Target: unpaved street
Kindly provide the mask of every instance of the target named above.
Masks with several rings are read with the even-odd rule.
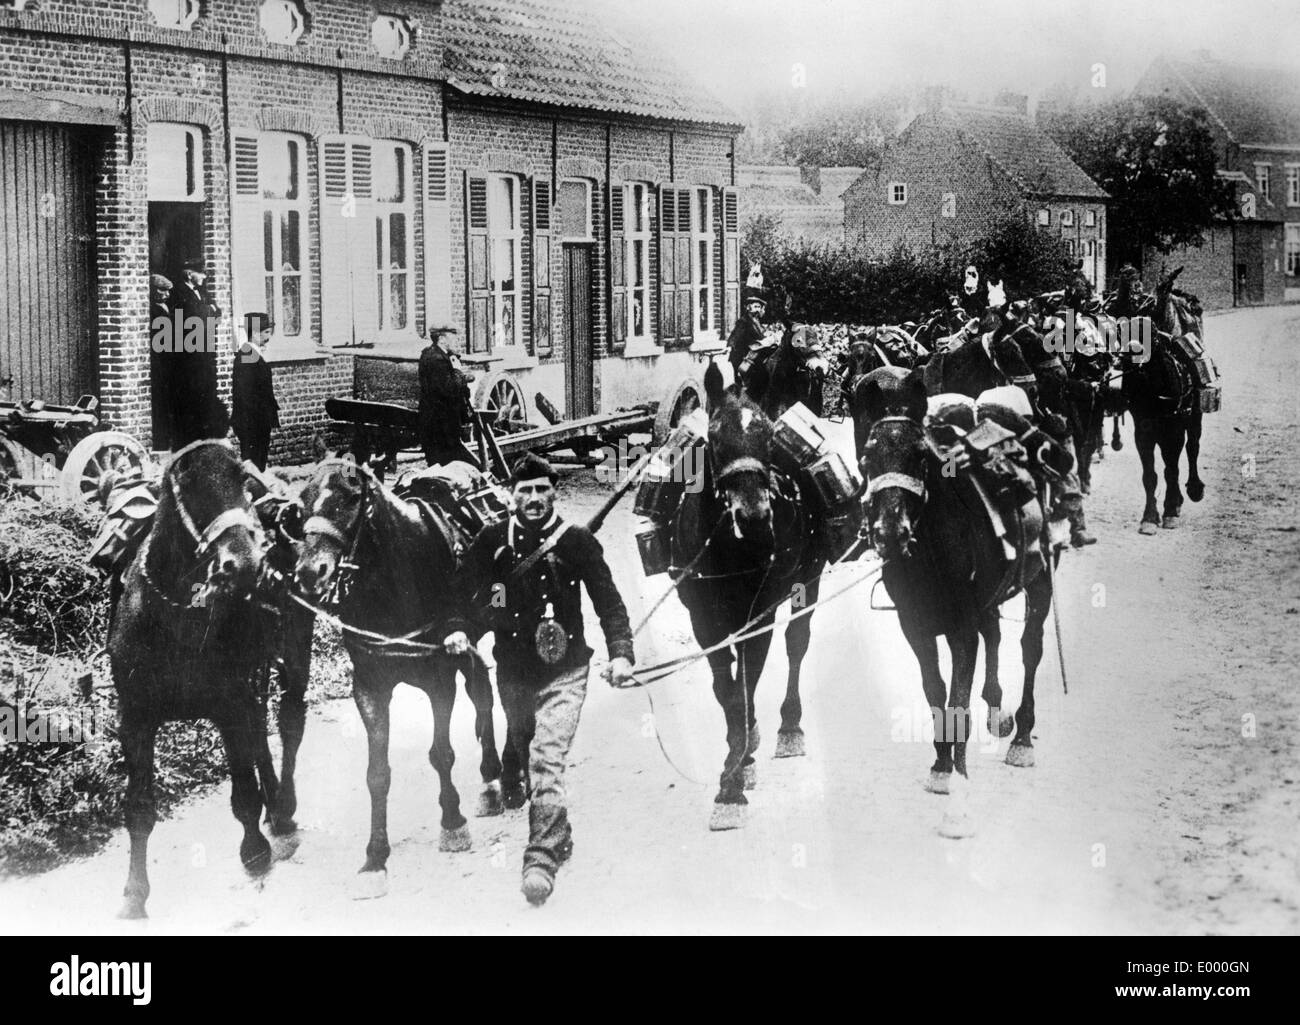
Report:
[[[1294,933],[1300,930],[1300,761],[1295,728],[1300,719],[1300,575],[1295,444],[1300,425],[1300,307],[1239,311],[1207,319],[1208,345],[1225,378],[1223,413],[1207,417],[1201,462],[1207,498],[1187,507],[1179,530],[1139,536],[1142,491],[1128,424],[1123,448],[1096,467],[1088,521],[1102,543],[1065,557],[1057,579],[1070,693],[1065,697],[1051,630],[1038,684],[1037,768],[1010,769],[999,750],[972,754],[968,795],[941,799],[922,790],[934,750],[912,725],[925,719],[918,670],[891,611],[868,611],[869,584],[815,614],[804,688],[807,758],[771,759],[785,674],[784,646],[777,642],[757,696],[764,741],[747,829],[714,835],[705,828],[724,749],[722,720],[703,664],[646,692],[614,692],[594,677],[569,776],[577,852],[545,909],[528,909],[518,891],[518,868],[527,829],[526,811],[471,821],[473,852],[439,854],[435,776],[427,761],[432,721],[422,694],[402,687],[393,715],[390,892],[380,900],[351,899],[368,827],[364,737],[351,702],[333,702],[312,713],[299,767],[301,842],[259,888],[242,877],[237,855],[239,833],[224,791],[204,796],[155,829],[150,853],[153,890],[148,924],[118,923],[114,915],[127,867],[125,833],[99,855],[39,877],[0,883],[0,929],[57,933],[412,933],[748,931]],[[612,516],[601,534],[636,624],[667,583],[641,577],[629,500]],[[674,598],[638,640],[641,661],[670,657],[690,645],[684,611]],[[455,720],[456,777],[468,813],[479,783],[470,707],[462,695]],[[1020,696],[1018,624],[1004,623],[1002,681],[1011,707]],[[965,799],[978,827],[970,840],[944,840],[936,829],[949,803]],[[594,508],[599,493],[581,482],[567,489],[570,512]],[[824,592],[861,570],[842,568]]]

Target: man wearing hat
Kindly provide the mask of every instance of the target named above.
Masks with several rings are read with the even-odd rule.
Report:
[[[762,343],[765,336],[762,320],[766,310],[766,302],[761,290],[748,287],[745,291],[744,309],[733,328],[728,338],[729,353],[728,358],[736,372],[738,380],[740,367],[746,356],[753,347]]]
[[[585,641],[580,584],[584,586],[602,627],[610,660],[608,679],[616,687],[632,680],[633,644],[628,615],[598,541],[588,529],[560,518],[554,507],[557,474],[546,460],[529,452],[514,464],[511,480],[514,509],[509,519],[484,528],[467,551],[455,588],[457,612],[447,623],[446,650],[455,656],[469,652],[472,637],[494,631],[498,686],[509,727],[508,733],[522,764],[527,764],[531,786],[529,843],[523,858],[522,892],[531,904],[540,905],[552,894],[557,867],[570,857],[573,847],[562,778],[586,693],[591,649]]]
[[[275,324],[267,313],[250,313],[245,316],[246,339],[239,348],[233,365],[231,425],[240,441],[242,458],[251,461],[260,470],[266,470],[271,432],[279,426],[278,403],[274,394],[272,369],[265,358],[265,348],[271,342]]]
[[[207,277],[204,261],[197,257],[183,262],[181,280],[172,290],[172,310],[180,312],[184,337],[172,340],[169,392],[173,426],[172,449],[176,450],[203,438],[225,438],[229,428],[228,411],[217,395],[216,337],[217,324],[222,314],[221,308],[209,299],[205,286]]]
[[[462,460],[476,466],[477,462],[464,446],[461,435],[470,405],[468,382],[459,368],[457,359],[443,344],[444,336],[458,334],[456,327],[436,326],[429,329],[430,344],[421,352],[418,371],[420,390],[418,413],[418,430],[420,443],[429,466]]]

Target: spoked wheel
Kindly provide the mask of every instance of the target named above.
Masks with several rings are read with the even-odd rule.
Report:
[[[528,414],[525,396],[516,378],[506,371],[498,371],[487,376],[479,389],[477,407],[489,411],[491,425],[497,433],[511,433],[528,429]]]
[[[87,436],[73,448],[64,464],[60,485],[61,496],[69,501],[100,502],[100,485],[111,471],[123,476],[146,475],[151,465],[148,453],[136,439],[120,432],[102,431]]]
[[[667,399],[659,405],[654,426],[654,440],[656,444],[663,444],[674,429],[689,415],[703,406],[703,390],[695,379],[687,378],[678,384],[669,394]]]

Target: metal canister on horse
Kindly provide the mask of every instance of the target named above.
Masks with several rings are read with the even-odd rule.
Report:
[[[810,466],[825,454],[827,442],[813,413],[801,403],[797,403],[784,412],[773,424],[773,451],[793,468],[802,469]]]
[[[838,510],[840,506],[853,503],[862,489],[863,481],[856,468],[837,451],[828,451],[808,466],[808,474],[825,508],[829,510]]]
[[[657,522],[666,521],[674,516],[685,493],[687,485],[700,470],[701,462],[695,458],[697,450],[703,443],[707,434],[708,420],[703,410],[696,410],[682,420],[667,441],[651,459],[645,470],[634,505],[634,513]]]
[[[648,577],[668,572],[671,562],[670,527],[666,524],[656,524],[636,534],[636,542],[644,573]]]

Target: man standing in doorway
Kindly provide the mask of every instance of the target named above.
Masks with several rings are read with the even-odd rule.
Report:
[[[172,449],[177,450],[197,440],[208,438],[224,438],[230,429],[228,412],[217,396],[217,326],[223,311],[208,298],[206,288],[207,274],[202,258],[193,258],[182,264],[182,280],[172,291],[173,325],[179,320],[179,339],[174,329],[171,341],[171,367],[169,391],[173,432]]]
[[[614,687],[632,680],[633,644],[628,615],[598,541],[585,527],[567,522],[554,509],[557,474],[546,460],[529,452],[517,461],[511,475],[515,509],[509,519],[485,528],[469,547],[455,589],[459,613],[449,621],[444,645],[449,654],[467,654],[471,637],[494,630],[498,686],[519,761],[528,766],[531,785],[529,842],[523,858],[522,892],[532,905],[542,905],[552,893],[557,868],[571,856],[573,845],[564,789],[564,771],[585,698],[591,649],[585,642],[580,583],[585,586],[604,633],[610,661],[608,677]]]

